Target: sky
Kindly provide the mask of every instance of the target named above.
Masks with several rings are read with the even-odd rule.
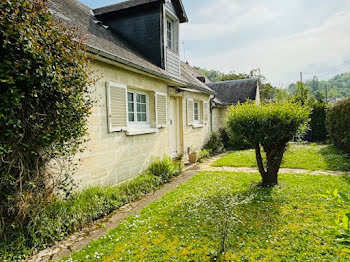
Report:
[[[302,71],[304,79],[311,79],[316,75],[324,81],[338,74],[350,71],[350,0],[182,0],[189,18],[189,23],[181,24],[180,30],[181,52],[181,58],[194,66],[217,70],[227,73],[231,71],[238,73],[245,73],[254,68],[260,68],[269,81],[273,84],[280,87],[287,87],[290,83],[298,81]],[[87,5],[94,8],[119,2],[118,0],[79,0]]]

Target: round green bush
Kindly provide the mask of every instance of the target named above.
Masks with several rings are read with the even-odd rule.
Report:
[[[326,119],[326,125],[330,138],[334,144],[346,153],[350,153],[350,98],[341,101],[329,108]]]

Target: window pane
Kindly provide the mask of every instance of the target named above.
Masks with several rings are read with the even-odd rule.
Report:
[[[172,49],[173,47],[173,26],[172,22],[168,21],[167,22],[167,41],[168,47]]]
[[[141,104],[138,103],[137,106],[137,111],[138,113],[141,112]]]
[[[141,112],[146,113],[147,109],[146,111],[146,104],[142,104],[141,107]]]
[[[146,122],[147,121],[147,117],[146,113],[143,113],[142,116],[142,121]]]
[[[137,115],[137,121],[140,121],[138,122],[142,121],[142,115],[143,114],[139,113]]]
[[[141,102],[141,95],[139,94],[137,94],[137,102]]]
[[[141,95],[141,103],[146,103],[146,96],[145,95]]]
[[[129,101],[128,105],[128,109],[129,113],[132,112],[134,112],[134,103],[130,103]]]
[[[134,100],[134,94],[129,92],[128,93],[128,100],[129,102],[133,102]]]
[[[134,117],[134,113],[130,113],[128,114],[129,122],[134,122],[135,121]]]

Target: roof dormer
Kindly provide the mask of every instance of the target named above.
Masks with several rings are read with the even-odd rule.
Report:
[[[155,65],[164,69],[173,75],[180,76],[179,24],[188,21],[186,13],[181,0],[129,0],[112,5],[100,8],[94,10],[95,17],[110,29],[113,33],[117,34],[125,40],[131,46],[136,49],[148,60]]]

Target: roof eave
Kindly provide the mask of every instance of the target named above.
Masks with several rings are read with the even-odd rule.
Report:
[[[187,86],[187,87],[196,89],[202,92],[203,93],[209,94],[211,95],[216,93],[213,91],[207,90],[201,87],[188,82],[181,79],[164,74],[155,71],[136,64],[132,62],[97,48],[90,45],[87,45],[87,51],[94,55],[100,56],[101,57],[123,65],[129,67],[136,69],[141,71],[155,76],[165,80],[174,82],[180,85]]]

